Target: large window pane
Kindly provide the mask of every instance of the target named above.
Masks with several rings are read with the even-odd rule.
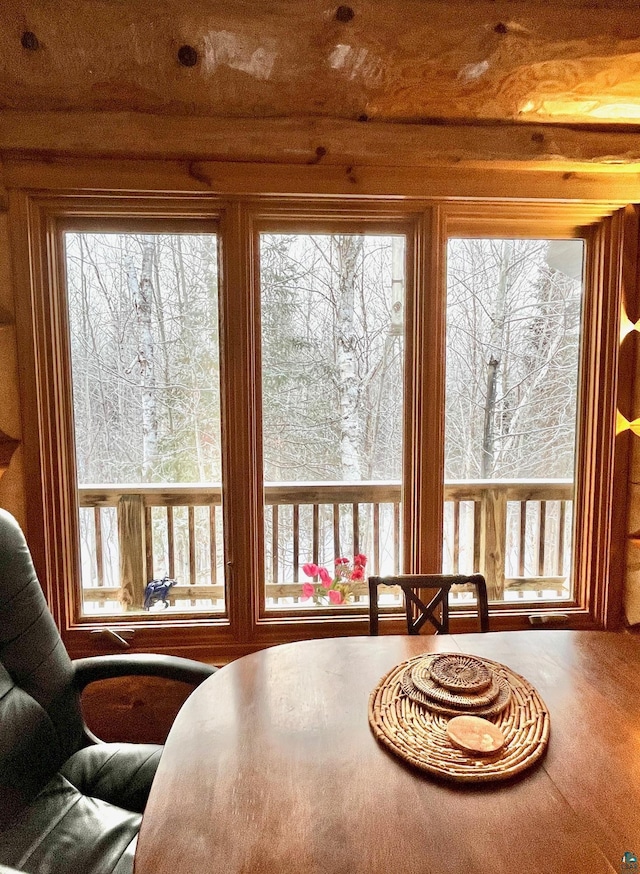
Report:
[[[404,237],[345,234],[291,234],[262,234],[260,247],[261,271],[262,367],[266,542],[266,603],[268,608],[308,607],[366,602],[364,578],[367,572],[391,573],[400,567],[400,492],[403,416]],[[340,571],[340,588],[322,586],[322,579],[332,581]]]
[[[492,600],[551,600],[571,597],[571,541],[578,376],[581,318],[583,244],[582,240],[452,239],[448,244],[444,571],[485,572]],[[472,598],[471,593],[461,593],[457,600]]]
[[[83,613],[106,614],[149,610],[150,614],[224,610],[222,535],[217,262],[217,238],[209,234],[66,233],[65,240],[80,519]],[[156,597],[149,598],[148,582],[166,578],[164,589],[157,587]]]

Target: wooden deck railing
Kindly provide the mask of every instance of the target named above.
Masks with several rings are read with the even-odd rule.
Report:
[[[180,583],[170,590],[170,603],[190,609],[222,610],[224,606],[224,569],[220,485],[145,485],[83,486],[79,488],[83,550],[83,598],[88,610],[109,609],[119,601],[122,609],[140,609],[146,581],[165,572]],[[445,483],[444,571],[452,572],[482,571],[487,578],[491,600],[568,595],[571,519],[573,484],[567,480],[539,481],[475,481]],[[371,573],[394,573],[401,569],[400,484],[394,482],[285,483],[265,485],[266,595],[269,606],[283,607],[299,603],[305,577],[300,568],[306,561],[331,566],[335,556],[366,552]],[[365,585],[355,600],[364,600]]]

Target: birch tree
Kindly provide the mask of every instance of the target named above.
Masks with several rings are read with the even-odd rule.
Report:
[[[356,361],[355,298],[359,264],[363,249],[363,237],[354,235],[343,235],[332,239],[337,257],[335,282],[337,286],[336,348],[337,385],[340,414],[340,460],[342,479],[349,481],[361,480],[362,437],[360,423],[360,396],[361,381],[358,376]]]
[[[136,323],[138,342],[136,361],[141,386],[142,416],[141,428],[142,434],[142,477],[145,482],[152,480],[154,464],[157,456],[158,434],[155,351],[152,325],[153,273],[154,267],[155,243],[152,234],[140,237],[141,263],[139,274],[131,252],[127,257],[126,271],[129,288],[136,316]]]
[[[393,309],[392,280],[392,248],[390,238],[342,235],[263,236],[261,251],[264,453],[266,479],[356,480],[399,476],[400,438],[402,427],[402,328],[396,316],[403,311]],[[397,283],[402,284],[403,274],[397,269]]]
[[[215,237],[201,235],[72,234],[67,239],[67,273],[79,482],[168,482],[196,480],[220,481],[219,412],[219,375],[217,333],[217,253]]]

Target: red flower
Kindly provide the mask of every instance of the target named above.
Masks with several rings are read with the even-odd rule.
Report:
[[[332,579],[325,567],[323,567],[318,569],[318,573],[319,577],[325,588],[329,588],[332,584]]]
[[[307,600],[311,597],[317,598],[321,595],[316,580],[320,581],[325,591],[321,594],[327,597],[330,603],[334,605],[345,604],[353,598],[353,589],[350,584],[355,584],[365,578],[367,559],[366,555],[360,553],[353,556],[353,560],[343,556],[334,559],[335,569],[332,576],[326,568],[313,563],[302,564],[302,571],[309,577],[314,578],[314,584],[306,583],[302,586],[302,600]]]

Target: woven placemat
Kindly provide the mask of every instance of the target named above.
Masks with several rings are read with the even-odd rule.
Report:
[[[478,758],[454,747],[447,738],[446,729],[449,717],[434,711],[404,694],[401,684],[402,676],[418,662],[430,656],[421,655],[397,665],[383,677],[371,694],[369,701],[369,721],[375,737],[402,760],[421,770],[449,780],[464,782],[483,782],[509,779],[530,767],[542,756],[547,746],[550,729],[549,713],[535,688],[525,679],[506,666],[488,659],[482,659],[500,681],[506,682],[510,692],[508,704],[500,714],[490,719],[504,734],[506,741],[504,749],[494,758]]]

